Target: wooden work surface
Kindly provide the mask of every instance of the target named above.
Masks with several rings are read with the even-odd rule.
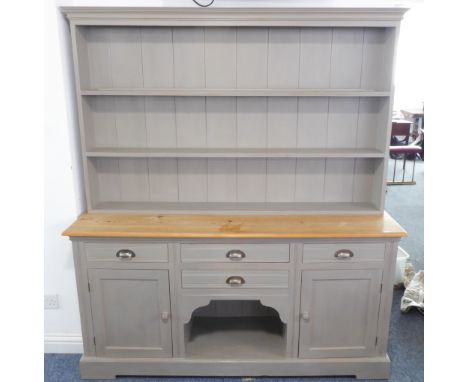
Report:
[[[377,215],[230,215],[191,215],[163,214],[156,215],[144,214],[117,214],[87,213],[80,216],[62,235],[73,237],[116,237],[139,238],[346,238],[401,237],[406,236],[406,232],[389,214]]]

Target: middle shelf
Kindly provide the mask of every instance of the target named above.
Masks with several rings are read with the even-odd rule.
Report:
[[[386,154],[376,149],[366,148],[94,148],[86,152],[86,156],[90,158],[94,157],[123,158],[381,158],[385,157]]]

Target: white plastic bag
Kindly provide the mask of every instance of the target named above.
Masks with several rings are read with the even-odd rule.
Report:
[[[421,313],[424,313],[424,271],[418,271],[414,276],[406,287],[406,289],[402,298],[400,307],[401,311],[405,313],[409,311],[413,307],[417,308]]]

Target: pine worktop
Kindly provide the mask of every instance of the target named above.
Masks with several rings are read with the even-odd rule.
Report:
[[[72,225],[63,232],[63,236],[76,237],[102,237],[153,238],[302,238],[399,238],[407,235],[406,231],[387,213],[380,215],[243,215],[155,214],[128,214],[84,213]]]

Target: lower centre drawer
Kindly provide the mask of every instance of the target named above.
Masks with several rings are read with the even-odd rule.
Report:
[[[182,270],[182,288],[224,288],[228,289],[241,288],[288,288],[289,274],[287,270],[255,271],[225,271],[203,270]]]

